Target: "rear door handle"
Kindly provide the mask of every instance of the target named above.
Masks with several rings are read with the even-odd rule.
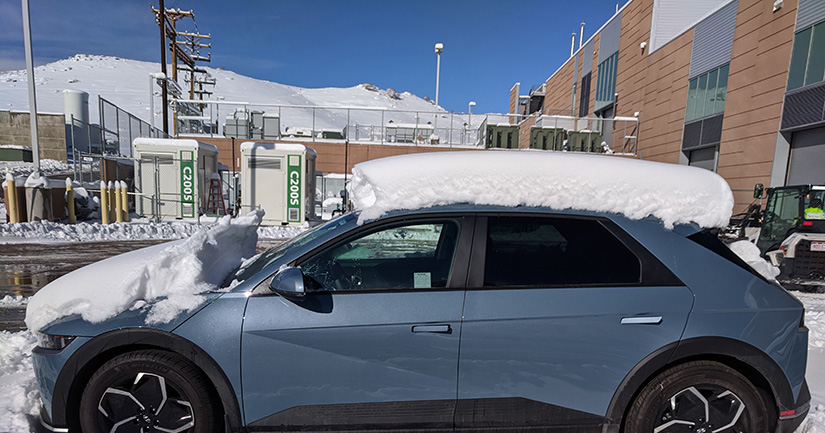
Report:
[[[436,333],[451,334],[451,328],[449,324],[444,324],[442,325],[416,325],[412,327],[412,333]]]
[[[621,324],[652,324],[657,325],[662,322],[662,316],[638,316],[636,317],[625,317],[621,319]]]

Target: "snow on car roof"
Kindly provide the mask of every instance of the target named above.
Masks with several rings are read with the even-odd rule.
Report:
[[[660,219],[667,229],[679,224],[695,222],[702,227],[722,227],[728,224],[734,202],[730,188],[724,179],[708,170],[687,166],[608,156],[525,150],[517,151],[501,151],[441,152],[401,155],[369,161],[355,165],[349,190],[351,200],[360,212],[359,223],[376,218],[390,211],[460,203],[486,205],[547,207],[560,210],[570,209],[622,214],[632,219],[641,219],[651,215]]]

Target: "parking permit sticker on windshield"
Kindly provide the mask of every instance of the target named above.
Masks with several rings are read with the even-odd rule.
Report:
[[[414,275],[414,288],[431,288],[431,272],[415,272]]]

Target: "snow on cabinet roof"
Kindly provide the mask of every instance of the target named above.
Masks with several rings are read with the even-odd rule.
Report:
[[[359,222],[375,219],[392,210],[413,209],[459,203],[486,205],[547,207],[560,210],[571,209],[622,214],[632,219],[641,219],[651,215],[660,219],[668,229],[677,224],[694,222],[703,227],[722,227],[728,224],[734,202],[730,188],[724,179],[710,171],[693,167],[616,157],[524,150],[520,151],[487,151],[427,153],[403,155],[373,160],[355,165],[349,190],[351,200],[360,211]]]
[[[305,152],[315,154],[314,150],[301,144],[292,143],[255,142],[247,141],[242,143],[240,147],[241,150],[277,150],[282,151]]]
[[[216,152],[218,151],[217,147],[211,144],[192,139],[175,139],[153,138],[147,138],[136,138],[133,142],[133,146],[160,146],[179,147],[183,147]]]

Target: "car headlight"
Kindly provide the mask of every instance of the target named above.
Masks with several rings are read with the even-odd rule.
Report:
[[[36,338],[37,338],[38,346],[45,349],[60,350],[64,348],[70,344],[77,336],[52,335],[39,332],[35,332]]]

